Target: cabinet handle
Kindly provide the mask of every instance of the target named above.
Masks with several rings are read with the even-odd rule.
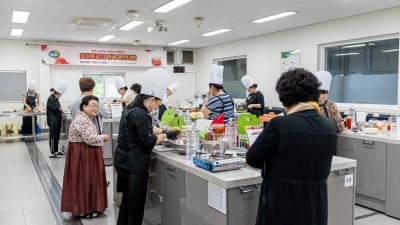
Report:
[[[363,144],[366,145],[374,145],[374,141],[370,140],[363,140]]]
[[[176,170],[177,169],[173,166],[169,164],[167,164],[166,167],[167,170],[171,172],[175,172]]]
[[[348,174],[350,174],[350,169],[346,169],[343,171],[344,170],[338,171],[336,173],[337,176],[344,176]]]
[[[245,194],[258,191],[259,189],[258,185],[253,185],[255,186],[245,187],[240,187],[240,190],[241,194]]]

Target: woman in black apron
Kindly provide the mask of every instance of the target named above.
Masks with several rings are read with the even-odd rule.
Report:
[[[245,102],[241,103],[242,106],[247,106],[247,111],[252,114],[256,115],[258,117],[262,116],[264,113],[264,98],[263,94],[259,91],[257,89],[258,85],[253,81],[249,75],[244,75],[241,80],[243,84],[246,88],[249,93],[248,97],[247,97]]]
[[[38,106],[40,106],[39,96],[40,95],[36,93],[34,89],[32,89],[28,88],[28,92],[27,90],[26,95],[27,96],[23,95],[23,99],[24,109],[26,111],[33,112],[34,109]],[[23,119],[21,130],[21,134],[32,134],[32,117],[30,116],[24,116]],[[35,115],[35,127],[36,125],[37,118]]]

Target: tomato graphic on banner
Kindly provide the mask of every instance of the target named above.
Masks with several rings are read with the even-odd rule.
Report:
[[[161,64],[161,59],[157,57],[153,57],[151,60],[153,66],[160,66]]]

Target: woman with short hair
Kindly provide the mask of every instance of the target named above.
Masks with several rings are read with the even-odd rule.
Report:
[[[88,95],[83,98],[80,107],[81,112],[73,120],[70,126],[69,135],[69,140],[64,171],[61,207],[61,212],[70,212],[75,217],[87,218],[89,219],[98,217],[107,207],[107,200],[106,179],[103,156],[102,147],[103,143],[109,140],[108,134],[99,134],[99,130],[95,125],[92,120],[98,113],[99,105],[99,100],[96,96]]]
[[[326,181],[330,172],[332,158],[336,148],[336,129],[333,121],[320,115],[318,102],[319,94],[319,82],[313,74],[303,69],[294,69],[282,74],[276,85],[276,90],[285,109],[286,116],[272,118],[246,154],[247,163],[251,166],[262,169],[263,179],[260,196],[256,225],[286,225],[290,224],[303,225],[327,225],[327,186]]]

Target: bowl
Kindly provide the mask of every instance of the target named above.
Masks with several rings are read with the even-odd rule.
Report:
[[[369,134],[374,134],[378,133],[378,131],[379,129],[375,127],[365,127],[362,129],[364,133]]]
[[[165,138],[162,142],[161,140],[161,144],[165,147],[173,147],[173,144],[171,140],[166,138],[166,140]]]
[[[177,139],[179,140],[172,141],[172,143],[174,150],[176,150],[179,154],[186,155],[186,140],[184,139]]]

